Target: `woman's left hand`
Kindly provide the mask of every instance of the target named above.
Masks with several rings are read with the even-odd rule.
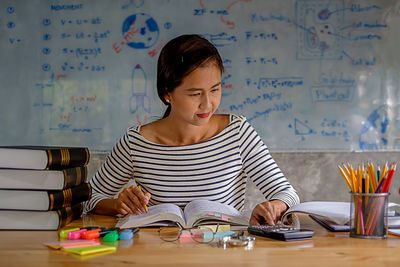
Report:
[[[277,200],[273,200],[271,201],[267,201],[257,204],[255,208],[253,209],[250,220],[250,225],[260,225],[262,224],[275,225],[277,222],[288,208],[288,207],[283,201]]]

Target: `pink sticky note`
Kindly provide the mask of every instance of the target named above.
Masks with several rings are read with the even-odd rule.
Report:
[[[70,248],[85,247],[93,246],[98,245],[102,244],[99,242],[98,242],[95,242],[91,243],[86,243],[71,245],[65,245],[61,247],[65,249]]]

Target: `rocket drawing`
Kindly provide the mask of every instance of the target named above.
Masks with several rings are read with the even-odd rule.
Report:
[[[132,85],[132,94],[130,98],[130,113],[133,114],[138,111],[138,110],[141,106],[146,112],[150,113],[150,100],[147,94],[146,86],[147,84],[146,74],[143,69],[138,63],[133,70],[132,73],[132,77],[131,81]]]

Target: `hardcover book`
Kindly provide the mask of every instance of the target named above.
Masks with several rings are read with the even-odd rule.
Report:
[[[140,215],[128,215],[119,219],[116,226],[122,228],[126,228],[150,226],[166,226],[178,224],[183,228],[189,228],[201,225],[215,224],[220,223],[225,224],[229,224],[232,226],[239,226],[248,225],[249,221],[249,218],[233,207],[228,205],[213,201],[205,200],[194,200],[189,203],[186,206],[183,210],[176,205],[167,203],[148,207],[148,212]]]
[[[53,211],[30,211],[8,210],[0,210],[0,230],[57,230],[63,227],[72,221],[72,220],[77,219],[81,216],[82,212],[82,203],[80,203],[71,207],[68,207]]]
[[[15,146],[13,147],[0,147],[0,168],[26,169],[49,170],[56,170],[74,167],[84,166],[88,164],[90,157],[89,149],[85,147],[55,147],[33,146]]]
[[[77,167],[60,170],[38,170],[16,169],[0,169],[0,189],[17,189],[40,190],[61,190],[79,185],[86,181],[87,175],[87,169],[86,165],[81,167]]]
[[[67,189],[54,191],[32,190],[18,190],[0,189],[0,209],[17,210],[24,210],[47,211],[56,210],[77,204],[89,200],[91,196],[91,189],[90,184],[86,183]]]

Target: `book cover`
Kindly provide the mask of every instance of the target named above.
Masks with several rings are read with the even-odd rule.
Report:
[[[13,147],[0,147],[0,168],[28,169],[49,170],[56,170],[74,167],[84,166],[88,164],[90,157],[89,149],[85,147],[55,147],[33,146],[15,146]]]
[[[91,196],[91,186],[87,183],[83,183],[83,184],[63,190],[52,191],[32,190],[18,190],[0,189],[0,209],[17,210],[26,210],[47,211],[56,210],[77,204],[89,200]]]
[[[313,215],[309,215],[312,219],[322,226],[328,230],[332,232],[346,232],[350,231],[350,226],[348,223],[344,224],[337,224],[333,222],[328,219]]]
[[[233,207],[226,204],[213,201],[199,199],[201,200],[194,200],[187,204],[183,211],[181,208],[173,204],[160,204],[148,207],[148,212],[140,215],[128,215],[119,219],[116,226],[122,228],[127,228],[149,226],[166,226],[175,224],[179,224],[183,228],[190,228],[195,226],[220,223],[233,225],[235,226],[248,225],[249,218]]]
[[[71,207],[66,207],[58,210],[52,211],[29,211],[7,210],[0,210],[0,230],[57,230],[63,227],[69,223],[73,220],[77,219],[81,216],[82,212],[82,204],[80,203]]]
[[[61,190],[79,185],[86,181],[87,175],[87,169],[86,165],[81,167],[76,167],[60,170],[38,170],[16,169],[0,169],[0,189],[16,189],[39,190]]]

